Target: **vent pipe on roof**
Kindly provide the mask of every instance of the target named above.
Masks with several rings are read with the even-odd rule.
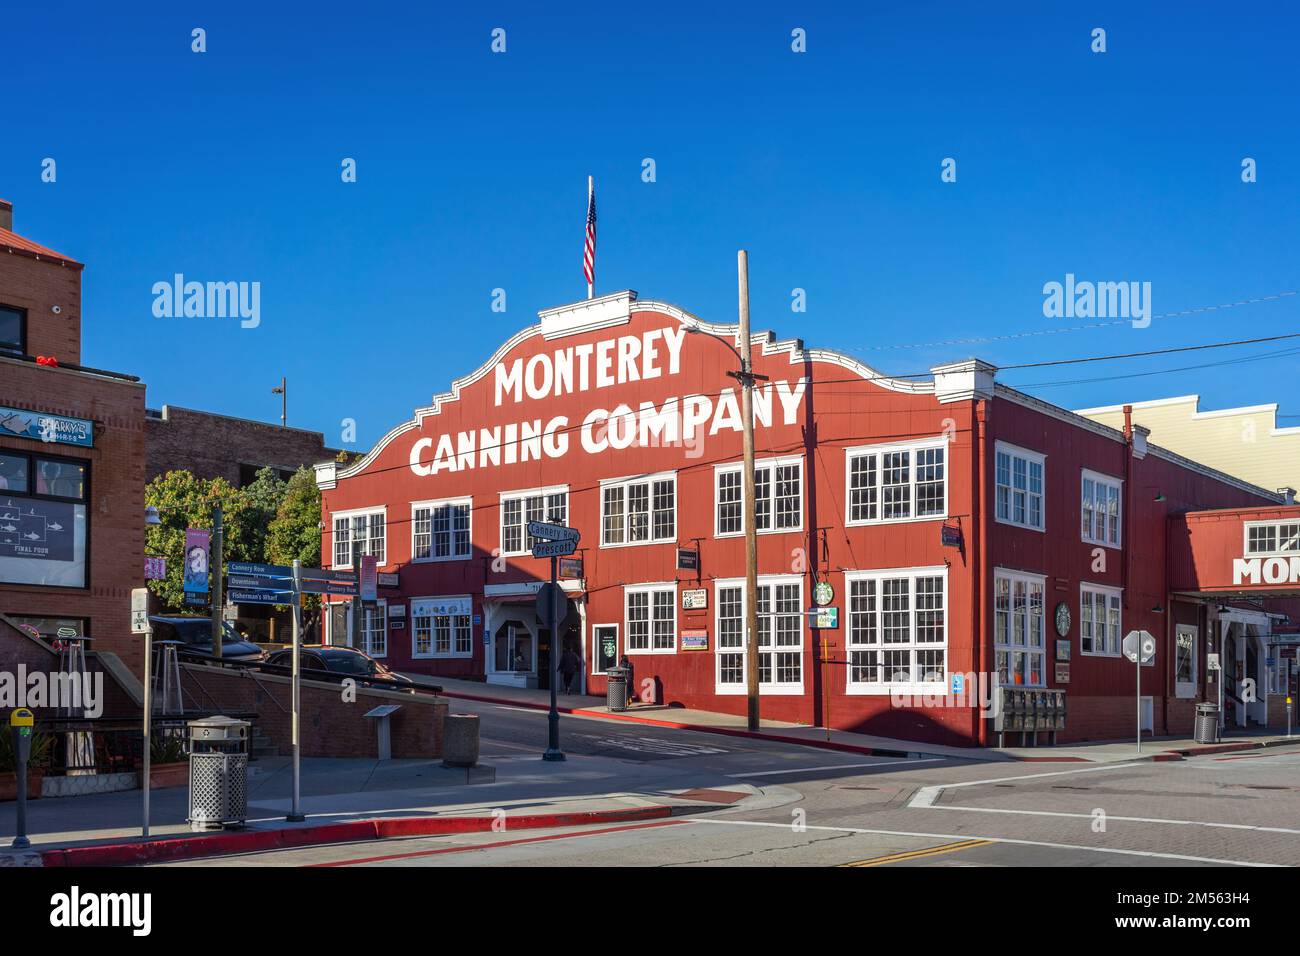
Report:
[[[6,200],[0,199],[0,228],[11,231],[13,226],[13,216],[12,214],[13,206],[11,202]]]

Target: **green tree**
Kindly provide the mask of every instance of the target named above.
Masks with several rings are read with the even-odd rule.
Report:
[[[273,563],[288,565],[295,559],[300,560],[305,567],[319,567],[321,560],[321,497],[312,469],[303,467],[289,479],[274,519],[270,522],[266,537],[268,560]],[[317,596],[304,595],[304,608],[315,609],[319,600]]]
[[[267,545],[269,528],[276,517],[287,490],[288,483],[280,478],[276,470],[266,466],[256,473],[255,480],[239,491],[247,506],[241,517],[245,520],[248,543],[253,561],[262,562],[270,560]]]
[[[225,561],[246,561],[255,559],[251,549],[249,505],[245,496],[223,479],[201,480],[188,471],[171,471],[156,477],[146,488],[145,503],[157,509],[161,524],[148,527],[146,534],[146,554],[166,558],[167,570],[166,579],[149,582],[150,587],[169,611],[184,609],[183,577],[185,532],[187,528],[213,529],[213,509],[219,505],[223,512],[224,542],[223,554]]]

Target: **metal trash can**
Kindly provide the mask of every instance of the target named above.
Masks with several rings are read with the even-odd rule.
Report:
[[[189,757],[189,812],[187,818],[193,830],[243,825],[247,815],[247,769],[249,756],[250,722],[223,716],[215,716],[188,721]]]
[[[1212,744],[1220,742],[1219,727],[1219,709],[1217,705],[1212,703],[1201,703],[1197,705],[1194,726],[1194,738],[1197,743]]]
[[[627,710],[627,670],[619,665],[607,669],[607,709],[612,712],[622,712]]]

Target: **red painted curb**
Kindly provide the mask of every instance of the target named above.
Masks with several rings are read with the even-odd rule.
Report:
[[[348,842],[362,842],[397,837],[425,836],[490,831],[499,818],[492,816],[451,816],[439,818],[384,818],[309,826],[232,832],[140,842],[63,848],[39,851],[43,866],[54,867],[135,865],[212,856]],[[666,805],[622,810],[586,811],[559,813],[539,813],[506,817],[511,830],[578,826],[584,824],[658,819],[671,816],[674,810]]]

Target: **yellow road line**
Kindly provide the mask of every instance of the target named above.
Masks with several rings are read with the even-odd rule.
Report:
[[[997,841],[981,839],[973,839],[912,851],[902,852],[840,865],[846,867],[866,867],[883,865],[917,859],[959,851],[992,844]]]

